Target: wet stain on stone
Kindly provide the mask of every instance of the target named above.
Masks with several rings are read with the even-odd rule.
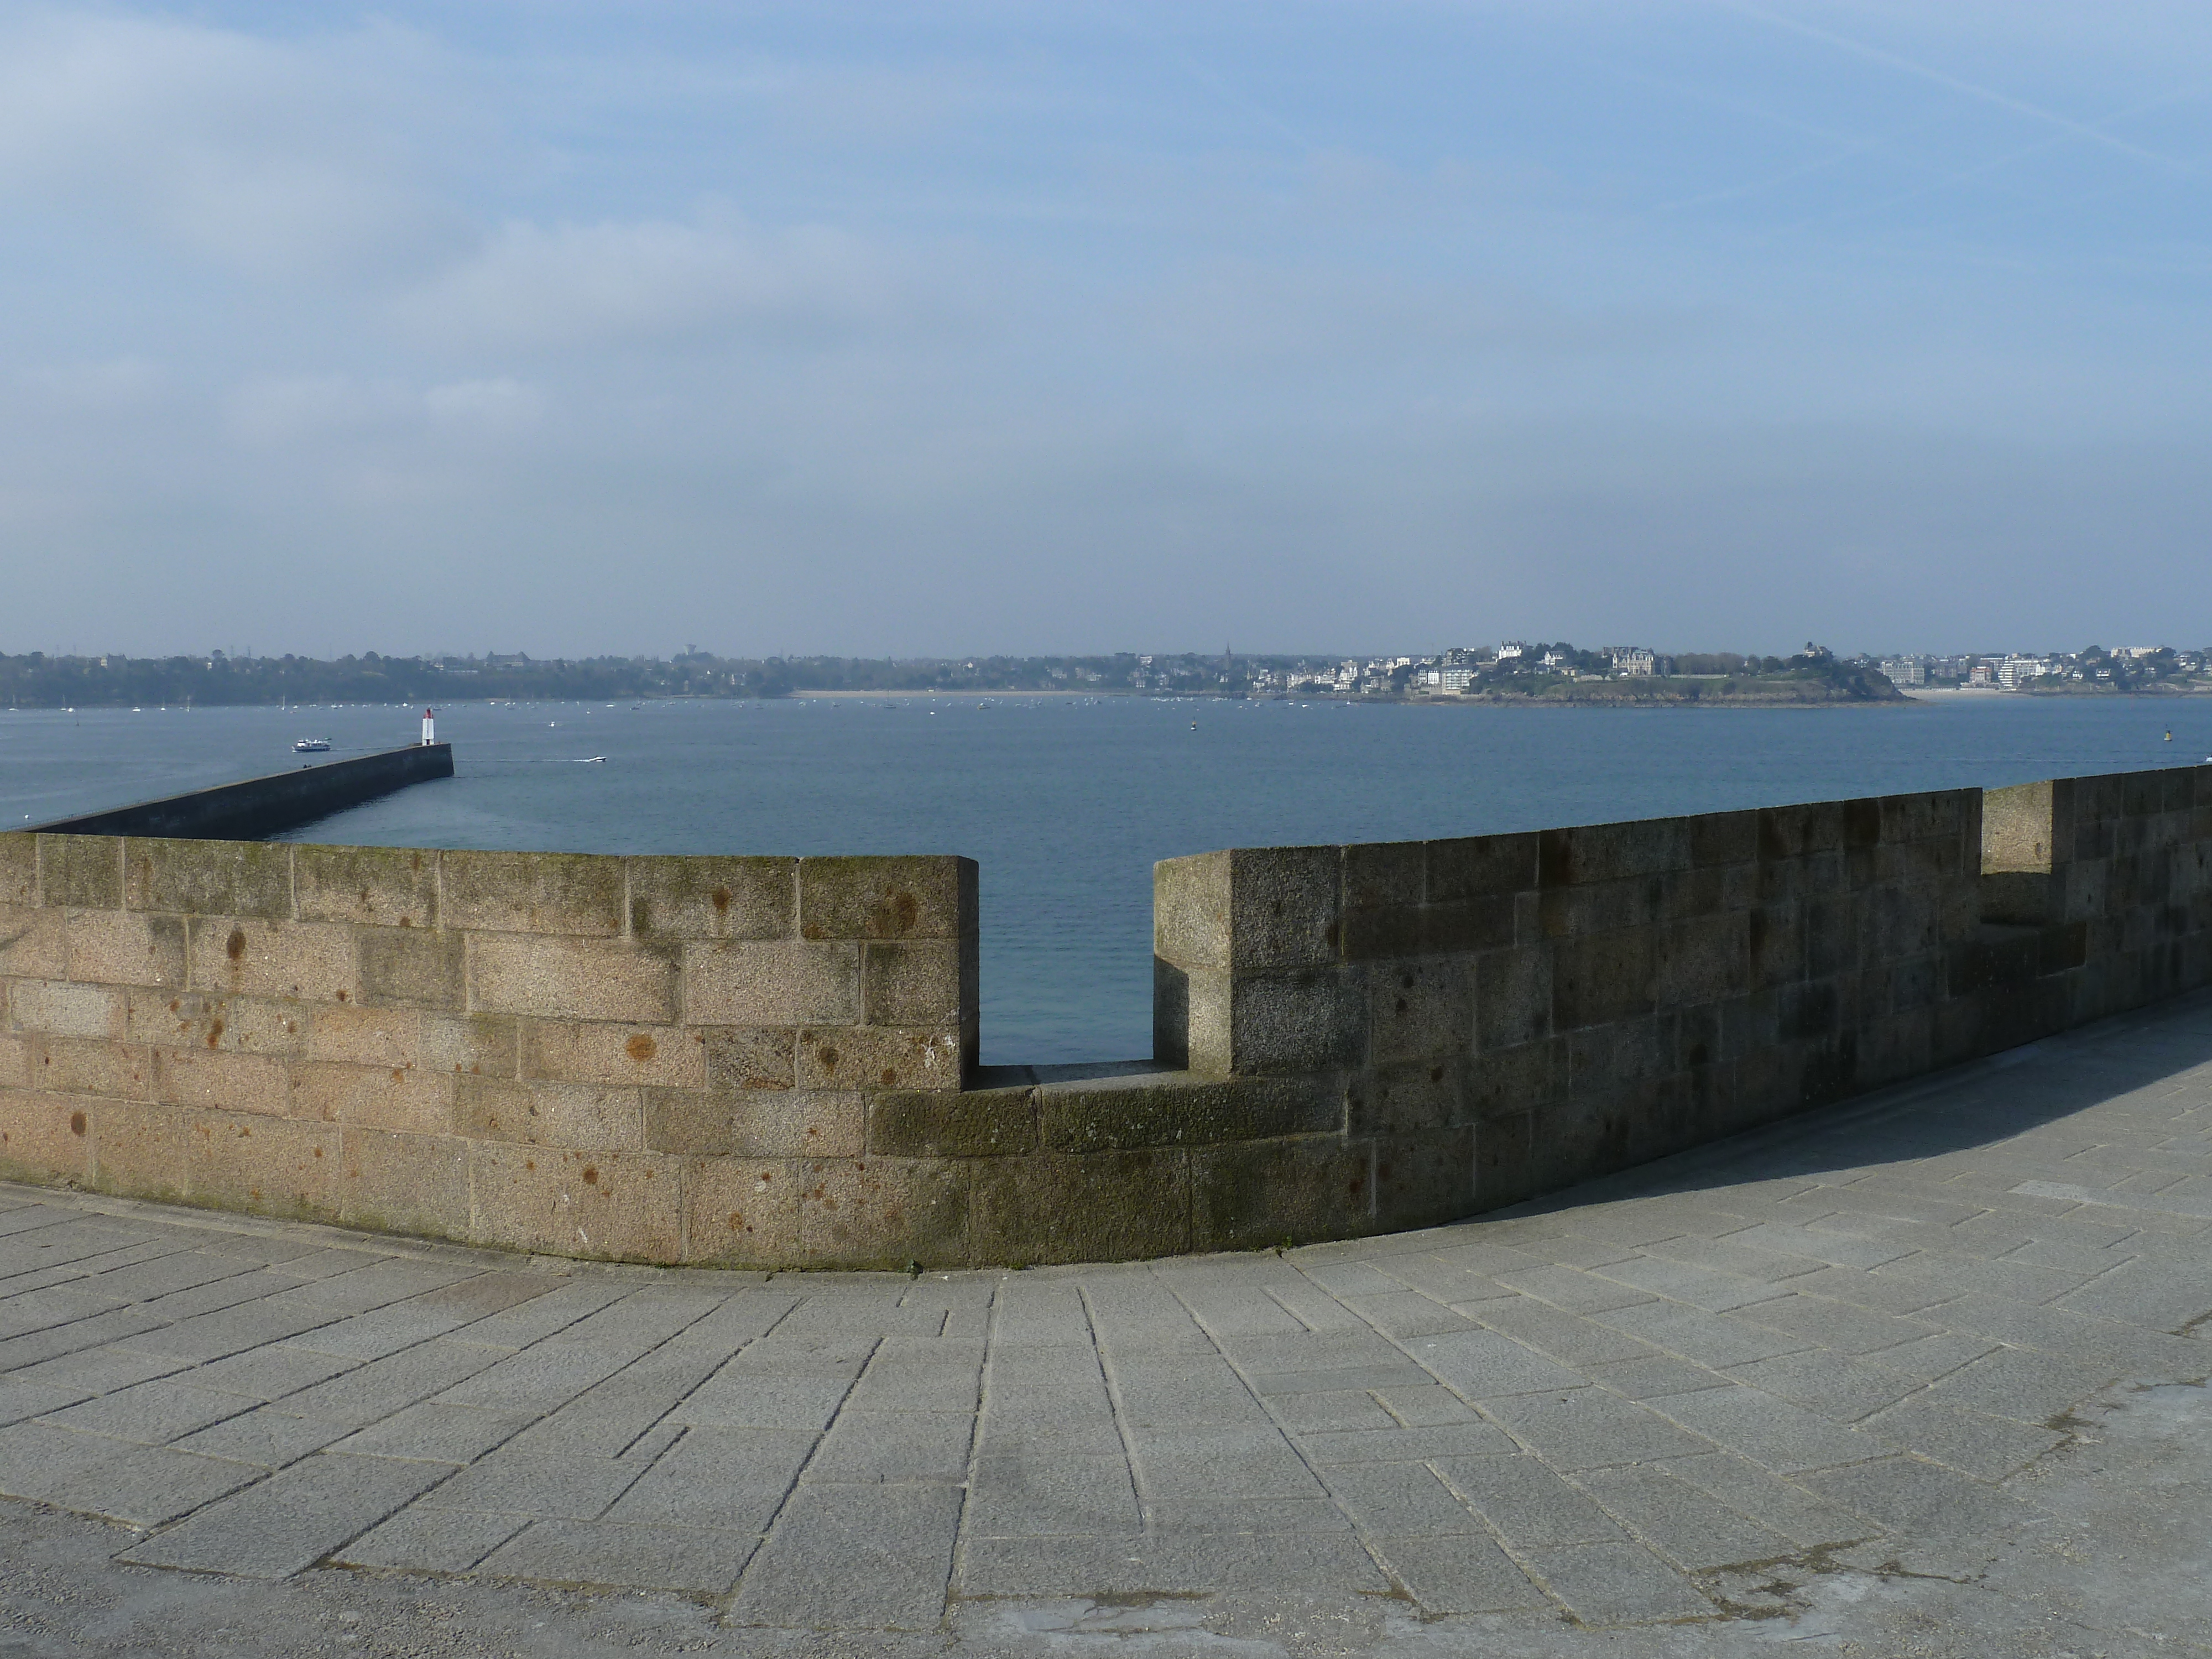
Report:
[[[229,934],[226,945],[226,952],[229,959],[234,962],[241,961],[246,947],[246,939],[242,928],[234,927]]]
[[[649,1034],[640,1032],[632,1036],[625,1044],[625,1051],[633,1061],[642,1064],[653,1060],[657,1051],[655,1041]]]

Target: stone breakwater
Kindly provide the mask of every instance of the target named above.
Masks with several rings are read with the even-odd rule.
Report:
[[[64,834],[258,840],[296,829],[415,784],[454,775],[451,744],[427,743],[319,764],[34,826],[34,830]]]
[[[637,857],[410,850],[48,834],[0,836],[0,1176],[573,1256],[747,1266],[937,1267],[1131,1258],[1367,1235],[1450,1221],[2212,982],[2212,768],[2192,768],[1425,842],[1221,851],[1156,867],[1154,1062],[1036,1071],[976,1066],[976,867],[966,859]]]

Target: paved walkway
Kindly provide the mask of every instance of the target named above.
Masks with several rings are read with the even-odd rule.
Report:
[[[0,1186],[0,1494],[126,1524],[100,1547],[116,1565],[277,1580],[341,1568],[679,1592],[704,1604],[708,1632],[991,1632],[1007,1644],[1176,1631],[1240,1651],[1291,1651],[1339,1610],[1339,1653],[1398,1625],[1564,1637],[1603,1626],[1788,1629],[1814,1615],[1835,1575],[1972,1583],[2002,1540],[2050,1522],[2094,1564],[2100,1540],[2043,1487],[2128,1386],[2202,1382],[2212,1355],[2212,1001],[2197,998],[1490,1220],[1289,1254],[956,1276],[747,1275],[583,1267]],[[2212,1645],[2200,1605],[2136,1608],[2157,1639]]]

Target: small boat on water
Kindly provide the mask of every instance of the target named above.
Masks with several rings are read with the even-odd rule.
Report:
[[[295,753],[325,752],[331,749],[331,744],[327,738],[305,738],[293,744]]]

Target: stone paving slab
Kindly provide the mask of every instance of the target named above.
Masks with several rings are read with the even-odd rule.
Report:
[[[1221,1597],[1387,1598],[1428,1620],[1503,1619],[1526,1631],[1729,1622],[1852,1559],[1954,1570],[1990,1537],[2075,1522],[2038,1503],[2051,1461],[2078,1443],[2090,1402],[2212,1373],[2212,999],[2197,998],[1489,1218],[1427,1232],[1253,1255],[946,1276],[707,1273],[579,1265],[22,1188],[0,1187],[0,1494],[131,1524],[118,1563],[276,1581],[335,1563],[380,1572],[672,1592],[707,1600],[729,1630],[921,1633],[1000,1607],[1024,1631],[1166,1629],[1100,1608]]]

